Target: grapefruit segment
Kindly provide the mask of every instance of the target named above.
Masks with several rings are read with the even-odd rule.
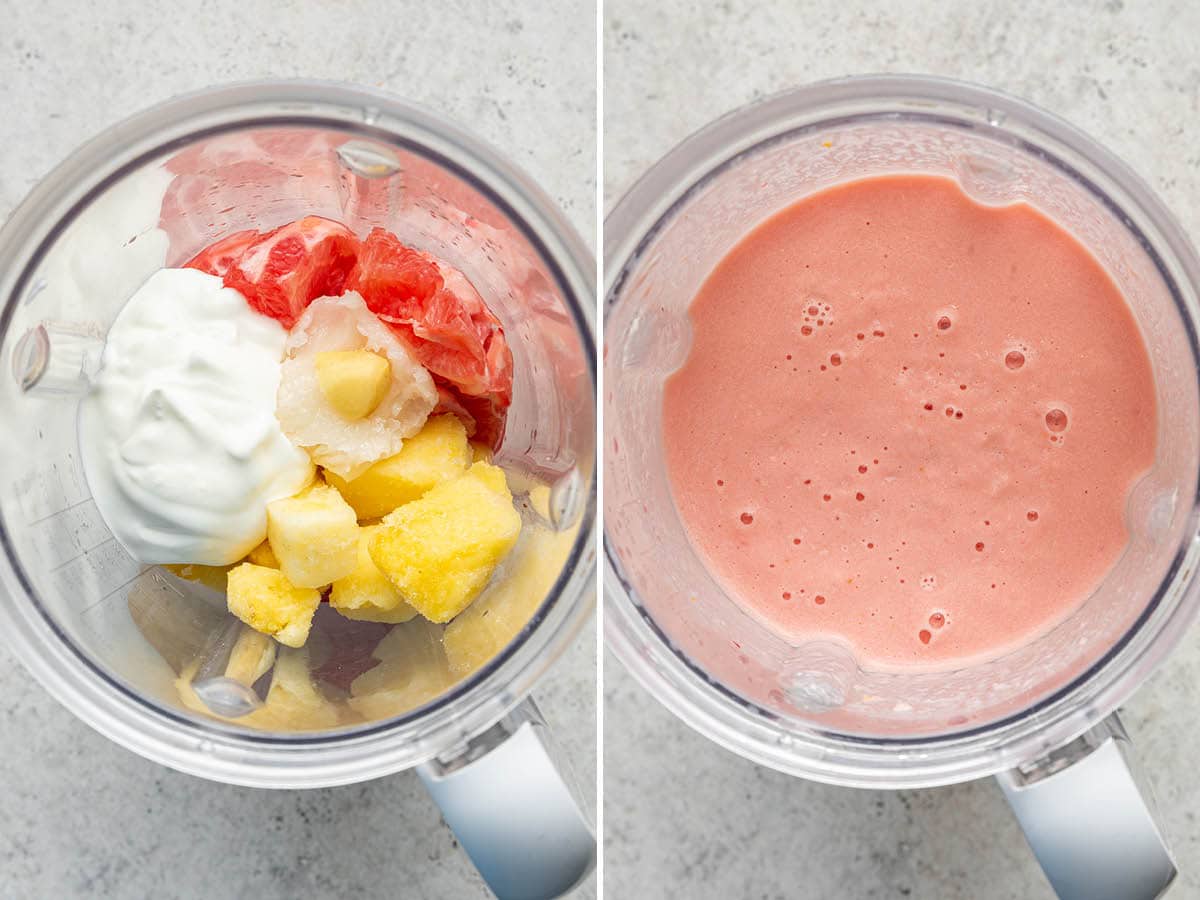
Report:
[[[393,234],[379,227],[373,229],[361,246],[356,267],[349,281],[349,287],[363,295],[370,309],[389,322],[410,322],[421,316],[428,301],[444,284],[437,264],[429,257],[404,244]]]
[[[316,216],[308,216],[262,235],[247,245],[237,260],[224,274],[225,285],[239,291],[256,311],[276,319],[286,328],[291,328],[308,304],[319,297],[341,295],[346,289],[347,280],[357,260],[359,243],[354,233],[341,224]]]
[[[477,429],[474,417],[466,408],[461,401],[460,396],[445,384],[437,383],[438,403],[430,417],[444,413],[452,414],[461,421],[469,438],[474,438]]]
[[[468,413],[473,421],[476,438],[496,446],[502,437],[504,416],[511,401],[513,371],[512,358],[502,326],[465,275],[404,244],[385,229],[375,228],[362,244],[356,266],[347,281],[346,289],[359,291],[370,310],[389,325],[412,350],[415,357],[457,401],[458,410],[443,400],[443,405],[457,414]]]
[[[183,268],[193,268],[215,276],[223,278],[228,271],[241,257],[244,252],[260,235],[257,231],[251,229],[236,232],[208,246],[185,264]]]

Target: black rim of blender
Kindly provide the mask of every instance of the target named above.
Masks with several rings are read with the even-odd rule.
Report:
[[[580,515],[581,527],[563,569],[530,620],[496,656],[437,697],[398,716],[359,726],[320,732],[295,732],[277,736],[233,725],[221,720],[186,716],[145,697],[89,657],[58,624],[41,603],[10,541],[9,529],[0,522],[0,543],[25,594],[54,635],[89,669],[105,683],[149,712],[189,728],[259,745],[327,746],[377,737],[411,723],[467,695],[502,667],[520,648],[554,608],[592,539],[597,501],[596,472],[594,465],[586,505]],[[291,114],[253,117],[189,132],[186,136],[170,139],[126,162],[84,193],[48,232],[30,256],[0,314],[0,333],[5,333],[32,274],[67,227],[87,205],[115,183],[142,166],[197,141],[225,133],[256,128],[308,126],[364,137],[408,150],[439,165],[475,189],[517,227],[549,272],[566,302],[586,357],[593,398],[596,391],[596,359],[594,337],[585,312],[563,271],[539,236],[506,200],[469,170],[419,141],[363,122]],[[133,115],[137,119],[193,95],[177,97]],[[498,159],[504,156],[488,147]]]
[[[793,725],[798,723],[817,737],[857,746],[914,749],[947,745],[1008,728],[1051,707],[1089,682],[1128,646],[1158,609],[1183,567],[1189,542],[1185,537],[1195,532],[1195,513],[1188,517],[1191,524],[1149,602],[1116,643],[1081,674],[1026,709],[968,728],[908,738],[846,733],[825,728],[812,721],[779,713],[747,698],[704,671],[670,637],[649,612],[624,569],[606,530],[603,539],[606,562],[639,618],[678,662],[704,685],[749,712],[773,721]],[[1200,361],[1196,326],[1173,276],[1145,235],[1116,202],[1090,178],[1053,153],[1018,136],[978,122],[930,113],[889,111],[877,113],[851,113],[792,127],[739,149],[694,179],[656,218],[625,258],[604,299],[605,322],[618,302],[630,272],[665,227],[691,199],[715,177],[739,161],[799,135],[853,123],[884,120],[947,125],[964,130],[991,133],[1063,173],[1085,189],[1135,238],[1166,286],[1185,329],[1193,360]],[[667,156],[723,123],[773,100],[792,99],[810,89],[878,80],[874,75],[856,79],[837,79],[778,94],[737,109],[694,132],[678,144]],[[917,76],[921,81],[954,85],[1032,107],[1027,101],[1011,98],[992,89],[961,82]],[[1037,107],[1033,109],[1097,148],[1098,144],[1066,122]],[[1115,157],[1111,158],[1139,185],[1142,179]],[[639,189],[641,178],[627,192],[616,208]],[[1194,509],[1200,498],[1200,482],[1191,499]],[[911,76],[883,76],[911,82]],[[1148,196],[1157,199],[1147,187]]]

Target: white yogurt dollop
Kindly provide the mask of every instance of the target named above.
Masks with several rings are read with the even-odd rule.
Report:
[[[290,443],[274,415],[286,331],[278,322],[254,312],[238,292],[223,286],[221,279],[192,269],[163,269],[154,273],[133,295],[110,327],[95,390],[84,400],[81,421],[84,466],[97,507],[120,543],[141,563],[193,563],[224,566],[239,560],[266,537],[266,503],[299,492],[313,476],[313,465],[307,454]]]

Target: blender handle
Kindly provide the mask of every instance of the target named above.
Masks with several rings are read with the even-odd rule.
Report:
[[[498,900],[549,900],[566,894],[586,877],[595,864],[596,844],[593,832],[547,747],[548,727],[533,701],[527,697],[515,711],[452,755],[438,757],[419,766],[417,772],[449,825]]]
[[[1153,900],[1163,895],[1173,882],[1177,871],[1170,849],[1156,823],[1149,791],[1140,789],[1128,736],[1115,713],[1074,741],[1036,760],[996,776],[1045,874],[1061,900]]]

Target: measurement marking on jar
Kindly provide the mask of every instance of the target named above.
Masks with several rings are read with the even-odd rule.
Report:
[[[102,599],[125,586],[140,575],[144,568],[142,564],[133,559],[115,539],[109,538],[105,542],[56,568],[50,574],[55,596],[62,598],[68,603],[77,602],[79,598],[100,595]]]
[[[87,503],[92,502],[92,498],[89,496],[70,504],[55,512],[43,516],[30,522],[30,525],[38,525],[60,516]]]
[[[143,569],[135,575],[113,589],[96,601],[80,610],[80,614],[85,614],[99,606],[106,605],[110,600],[117,599],[125,599],[121,592],[129,593],[124,590],[143,577],[150,569]]]

